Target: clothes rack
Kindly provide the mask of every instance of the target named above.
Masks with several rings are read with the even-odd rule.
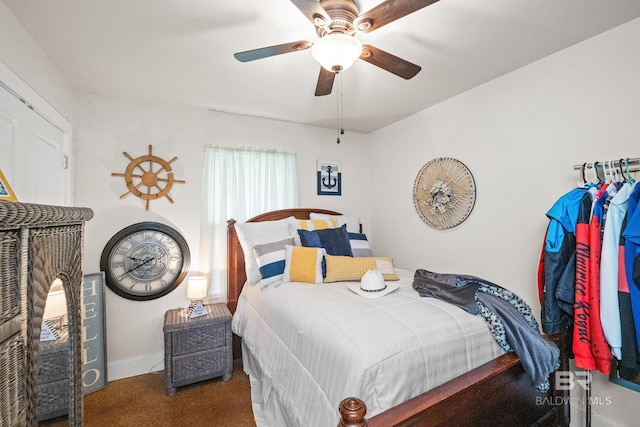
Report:
[[[612,160],[588,162],[576,165],[573,166],[574,170],[581,170],[582,178],[585,183],[587,182],[586,176],[589,169],[593,169],[593,170],[599,178],[605,177],[607,174],[607,170],[617,173],[619,173],[624,177],[626,172],[628,173],[640,171],[640,158],[622,158],[617,160]]]
[[[609,167],[609,162],[612,162],[612,167],[617,167],[624,166],[627,161],[629,168],[634,167],[634,171],[640,171],[640,158],[623,158],[616,160],[598,161],[585,163],[576,165],[574,165],[574,170],[579,170],[587,166],[594,167],[594,164],[602,165],[605,164]]]
[[[616,160],[597,161],[574,165],[574,170],[581,170],[581,177],[585,184],[588,182],[588,171],[592,170],[596,178],[601,182],[621,176],[624,180],[631,179],[635,180],[635,174],[633,179],[629,174],[640,171],[640,158],[623,158]],[[591,425],[591,381],[589,381],[585,391],[585,426],[590,427]],[[586,371],[590,378],[591,376],[591,371]]]

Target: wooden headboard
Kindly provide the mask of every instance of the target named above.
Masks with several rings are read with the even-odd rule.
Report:
[[[239,295],[246,280],[246,273],[244,259],[244,254],[236,233],[235,226],[236,221],[231,219],[227,221],[228,234],[227,235],[227,272],[228,294],[228,307],[232,314],[236,309]],[[341,213],[325,209],[311,208],[293,208],[267,212],[256,216],[246,222],[256,222],[277,220],[293,216],[298,219],[308,219],[311,212],[332,215],[341,215]]]

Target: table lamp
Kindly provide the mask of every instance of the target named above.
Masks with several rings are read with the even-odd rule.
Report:
[[[195,276],[188,279],[187,288],[187,297],[191,299],[191,306],[193,306],[200,300],[207,296],[207,278],[204,276]]]
[[[67,313],[67,302],[62,280],[60,278],[56,278],[53,282],[51,286],[48,294],[44,312],[43,319],[48,320],[56,327],[59,329],[64,325],[63,318]]]
[[[189,310],[189,318],[193,318],[201,316],[207,313],[202,303],[201,299],[207,296],[207,278],[204,276],[195,276],[188,279],[187,288],[187,297],[191,299],[191,304]]]

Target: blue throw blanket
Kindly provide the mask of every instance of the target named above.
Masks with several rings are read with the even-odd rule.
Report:
[[[538,324],[526,302],[512,292],[497,285],[477,277],[465,275],[435,273],[421,269],[415,271],[413,286],[422,297],[434,297],[455,305],[475,315],[479,315],[483,317],[497,342],[505,352],[513,351],[520,359],[524,369],[536,390],[546,392],[549,388],[549,375],[559,367],[560,351],[554,343],[548,341],[541,336]]]

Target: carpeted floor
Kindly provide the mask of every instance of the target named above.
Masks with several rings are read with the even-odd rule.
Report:
[[[84,397],[84,408],[83,427],[130,427],[201,426],[234,427],[255,426],[251,405],[249,379],[242,370],[240,359],[234,361],[233,378],[227,383],[218,378],[178,388],[175,395],[169,397],[166,393],[163,371],[133,377],[110,382],[106,387]],[[40,426],[55,427],[67,426],[66,416],[40,423]]]

